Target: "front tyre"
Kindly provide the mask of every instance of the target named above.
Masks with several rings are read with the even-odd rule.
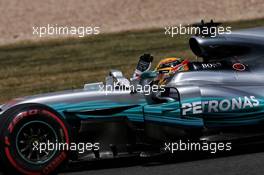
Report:
[[[68,151],[55,145],[64,144],[69,144],[69,132],[66,124],[62,117],[54,111],[46,107],[38,105],[33,105],[27,106],[23,105],[7,112],[0,120],[2,122],[2,128],[0,128],[0,138],[1,142],[0,147],[1,161],[1,165],[5,165],[4,168],[5,172],[18,174],[38,175],[51,174],[68,159]]]

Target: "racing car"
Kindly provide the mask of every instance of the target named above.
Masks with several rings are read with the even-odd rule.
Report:
[[[106,82],[86,84],[83,89],[51,93],[18,98],[10,101],[0,106],[0,167],[9,174],[22,174],[37,175],[54,173],[60,167],[67,163],[135,156],[141,156],[144,151],[159,153],[163,152],[164,142],[175,141],[182,139],[211,142],[224,141],[231,141],[247,139],[247,141],[263,139],[264,105],[264,83],[261,69],[264,52],[264,28],[255,29],[246,29],[213,37],[192,36],[189,41],[190,47],[195,55],[204,59],[203,63],[193,63],[190,71],[177,72],[169,79],[163,87],[157,88],[157,92],[146,95],[144,91],[134,89],[133,91],[128,87],[134,84],[149,85],[156,75],[148,70],[152,59],[142,59],[138,65],[138,71],[141,75],[139,79],[127,80],[119,70],[112,70],[106,78]],[[76,149],[55,149],[57,148],[39,150],[41,143],[63,144],[64,148],[68,145],[77,145],[81,143],[90,143],[82,153]],[[229,66],[220,66],[225,62]]]

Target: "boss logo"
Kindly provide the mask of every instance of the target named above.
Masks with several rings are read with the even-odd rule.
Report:
[[[217,68],[221,66],[223,64],[219,63],[207,63],[205,64],[206,63],[202,64],[202,68],[204,69],[208,69]]]

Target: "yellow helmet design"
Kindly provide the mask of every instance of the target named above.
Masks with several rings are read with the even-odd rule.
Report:
[[[171,57],[172,58],[167,58],[163,59],[160,61],[155,69],[156,72],[158,72],[158,76],[156,80],[158,83],[160,85],[165,83],[167,79],[168,78],[175,73],[181,71],[188,71],[189,69],[189,65],[188,67],[189,62],[190,61],[186,60],[181,61],[183,60],[181,58]]]

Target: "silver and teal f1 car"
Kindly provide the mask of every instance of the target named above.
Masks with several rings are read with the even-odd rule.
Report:
[[[145,56],[138,65],[139,72],[143,72],[139,80],[129,80],[124,77],[121,72],[112,70],[104,83],[86,84],[83,89],[52,93],[14,99],[0,106],[0,166],[7,172],[14,174],[28,174],[32,175],[53,173],[59,167],[66,162],[72,162],[134,156],[140,156],[143,151],[150,150],[156,152],[162,152],[162,147],[165,142],[176,141],[182,139],[186,139],[198,141],[231,141],[252,138],[261,138],[264,133],[264,80],[262,71],[264,51],[264,28],[239,31],[215,37],[201,37],[195,36],[190,38],[190,47],[197,56],[205,58],[203,63],[193,62],[191,71],[179,72],[172,76],[162,88],[147,94],[143,90],[128,89],[132,85],[139,84],[144,86],[151,85],[151,80],[155,77],[154,73],[146,71],[152,58]],[[85,149],[80,152],[80,143],[86,143]],[[44,143],[53,143],[52,149],[48,149]],[[63,150],[53,144],[63,144]]]

